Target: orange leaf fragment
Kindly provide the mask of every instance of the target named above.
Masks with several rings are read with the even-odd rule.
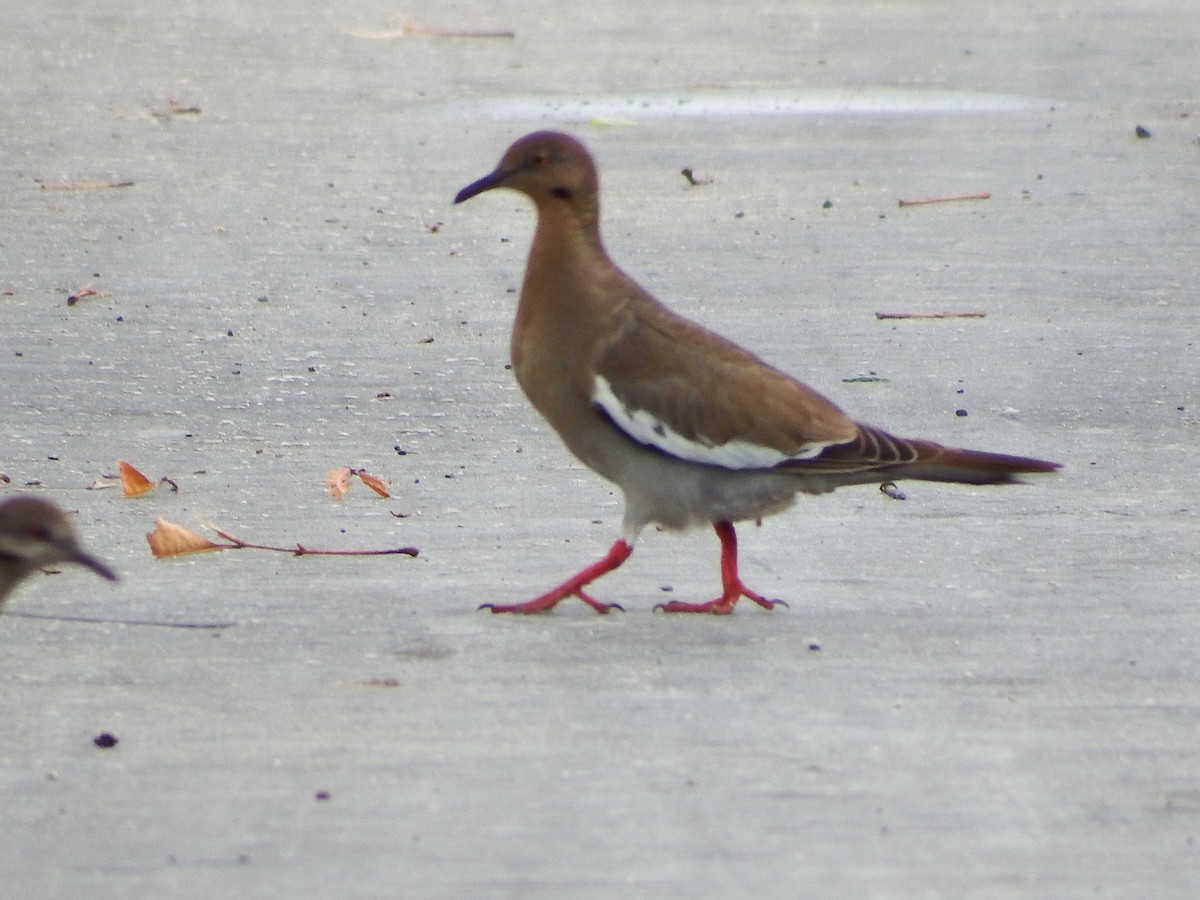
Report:
[[[155,483],[150,481],[146,476],[130,464],[122,460],[118,460],[117,464],[120,471],[123,496],[127,498],[139,496],[155,488]]]
[[[327,491],[332,498],[340,501],[351,485],[353,470],[348,466],[330,470],[326,474]]]
[[[110,292],[101,291],[94,289],[89,285],[80,289],[67,297],[67,305],[72,306],[76,304],[81,300],[88,297],[105,297],[110,296]]]
[[[390,498],[390,494],[387,489],[387,483],[361,469],[354,472],[364,484],[383,498]]]
[[[146,533],[146,538],[154,558],[161,558],[228,549],[228,545],[217,544],[184,527],[161,518],[156,518],[154,531]]]

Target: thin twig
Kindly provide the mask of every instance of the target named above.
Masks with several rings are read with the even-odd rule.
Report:
[[[168,98],[168,104],[172,113],[178,115],[199,115],[203,112],[198,105],[192,104],[190,105],[182,103],[172,98]]]
[[[712,177],[697,177],[691,167],[686,167],[681,170],[681,174],[691,186],[698,186],[712,184],[714,180]]]
[[[233,622],[217,623],[182,623],[164,622],[149,620],[132,620],[112,619],[97,617],[49,615],[20,611],[8,610],[3,615],[54,621],[67,621],[94,624],[117,624],[135,626],[145,626],[186,629],[216,630],[236,627],[237,623]]]
[[[420,553],[417,547],[404,547],[391,549],[371,550],[330,550],[310,549],[298,543],[293,547],[284,547],[252,543],[242,540],[216,528],[212,530],[221,538],[229,542],[227,549],[256,549],[277,552],[289,553],[295,556],[314,555],[333,556],[359,556],[404,555],[415,557]]]
[[[968,200],[986,200],[991,198],[991,194],[986,192],[967,194],[907,200],[902,198],[898,200],[899,207],[926,205],[938,203]]]
[[[880,320],[897,319],[935,319],[958,318],[985,318],[988,312],[981,310],[967,310],[969,311],[917,312],[875,312],[875,317]]]
[[[34,178],[34,182],[44,190],[82,191],[115,188],[127,188],[135,185],[134,180],[102,181],[91,181],[87,180],[75,181],[46,181]]]
[[[445,29],[427,26],[396,16],[389,23],[389,28],[382,31],[372,31],[350,30],[350,34],[356,37],[375,40],[390,40],[404,37],[413,34],[420,34],[433,37],[464,38],[515,38],[515,31],[508,30]]]

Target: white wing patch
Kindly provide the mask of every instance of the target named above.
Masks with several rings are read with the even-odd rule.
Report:
[[[771,468],[789,460],[808,460],[816,457],[827,447],[839,444],[844,441],[814,442],[803,445],[797,453],[789,455],[769,447],[742,440],[734,440],[719,444],[704,439],[694,440],[684,437],[646,410],[630,408],[620,401],[613,391],[609,382],[600,375],[595,376],[592,402],[603,410],[614,424],[636,442],[653,447],[669,455],[692,462],[732,469],[760,469]]]

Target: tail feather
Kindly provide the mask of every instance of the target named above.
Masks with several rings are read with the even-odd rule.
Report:
[[[817,455],[803,460],[790,460],[785,467],[798,473],[818,474],[839,479],[844,483],[864,483],[880,478],[899,478],[974,484],[997,484],[1014,482],[1020,474],[1049,473],[1061,468],[1061,464],[1034,458],[948,447],[929,440],[899,438],[872,426],[858,422],[858,431],[853,440],[828,446]]]
[[[896,475],[904,478],[974,484],[997,484],[1017,481],[1016,475],[1027,474],[1051,473],[1062,467],[1059,463],[1027,457],[948,447],[930,441],[912,440],[907,442],[917,451],[914,461],[897,466]]]

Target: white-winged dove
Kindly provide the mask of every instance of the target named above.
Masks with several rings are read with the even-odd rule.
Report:
[[[842,486],[905,478],[973,484],[1012,483],[1016,474],[1052,472],[1059,464],[1042,460],[952,448],[926,440],[898,438],[852,419],[825,397],[724,338],[670,311],[617,267],[607,255],[600,236],[597,168],[583,144],[566,134],[544,131],[521,137],[506,152],[495,170],[457,193],[456,204],[494,188],[508,188],[526,194],[537,207],[537,221],[511,337],[511,357],[516,377],[525,394],[577,458],[621,489],[626,503],[622,534],[604,557],[553,589],[523,604],[483,604],[494,612],[538,613],[573,595],[602,613],[618,605],[597,602],[583,588],[627,559],[642,528],[652,522],[670,530],[712,524],[721,542],[722,595],[705,603],[674,601],[659,606],[666,612],[730,613],[743,595],[768,610],[778,603],[750,590],[739,578],[734,522],[759,519],[790,507],[797,493],[821,494]]]
[[[117,576],[105,565],[82,549],[66,516],[58,507],[42,499],[28,496],[17,496],[0,502],[0,605],[21,580],[38,568],[66,563],[74,563],[85,566],[106,579],[116,580]]]

